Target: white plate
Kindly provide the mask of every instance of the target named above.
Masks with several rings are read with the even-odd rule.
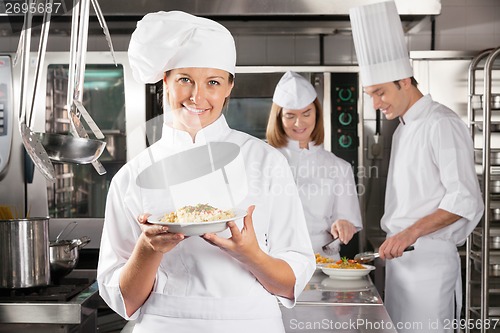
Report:
[[[152,216],[148,218],[148,222],[153,223],[151,224],[165,225],[169,227],[169,232],[174,233],[181,233],[187,236],[197,236],[202,235],[206,233],[217,233],[227,229],[227,222],[240,219],[246,216],[247,214],[246,210],[240,209],[233,209],[235,216],[231,218],[219,220],[204,222],[184,222],[180,223],[166,222],[161,221],[161,219],[165,214],[157,216]]]
[[[372,286],[368,279],[358,278],[360,279],[351,279],[347,280],[337,279],[333,279],[328,277],[324,277],[321,281],[321,286],[325,289],[323,290],[334,291],[344,292],[351,291],[363,291],[368,289]]]
[[[363,265],[366,269],[351,269],[335,268],[321,267],[321,270],[332,279],[347,280],[358,279],[370,273],[376,267],[369,265]]]

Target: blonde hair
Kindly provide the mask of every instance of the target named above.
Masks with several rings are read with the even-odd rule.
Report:
[[[279,148],[286,146],[288,143],[288,138],[283,127],[282,114],[283,108],[275,103],[273,102],[270,112],[266,132],[266,140],[272,147]],[[324,134],[323,111],[321,104],[317,98],[313,101],[316,111],[316,115],[315,126],[311,134],[310,140],[314,142],[315,145],[321,145],[324,141]]]

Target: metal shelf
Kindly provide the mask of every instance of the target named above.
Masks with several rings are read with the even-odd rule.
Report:
[[[492,210],[500,208],[500,193],[492,193],[492,181],[500,180],[500,167],[491,154],[500,151],[497,147],[491,148],[491,138],[499,129],[498,108],[494,108],[491,89],[492,81],[492,73],[496,59],[500,54],[500,47],[497,48],[483,51],[472,60],[469,67],[468,84],[469,96],[467,108],[468,112],[468,123],[471,135],[476,144],[482,148],[475,148],[475,156],[484,149],[489,153],[476,160],[476,172],[479,178],[482,189],[485,211],[482,222],[479,227],[467,238],[466,249],[466,282],[465,305],[465,322],[475,317],[484,323],[488,319],[500,319],[500,306],[491,303],[490,295],[500,295],[500,278],[490,264],[490,257],[494,255],[499,256],[500,249],[490,248],[490,223],[496,223],[492,221]],[[476,77],[477,71],[481,71],[483,79],[481,81],[483,94],[477,94],[475,90],[478,83]],[[482,326],[474,328],[466,327],[464,333],[477,332],[483,333],[491,331]],[[481,290],[480,294],[472,293],[473,288]],[[477,104],[479,99],[481,104]]]

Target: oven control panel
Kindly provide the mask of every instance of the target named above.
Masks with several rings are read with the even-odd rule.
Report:
[[[5,172],[8,165],[10,154],[12,141],[13,119],[13,96],[12,87],[13,85],[11,60],[9,56],[0,56],[0,175]]]
[[[331,80],[331,99],[332,97],[331,132],[332,152],[339,157],[350,163],[354,169],[355,175],[358,164],[358,148],[359,144],[358,131],[358,73],[332,73]]]

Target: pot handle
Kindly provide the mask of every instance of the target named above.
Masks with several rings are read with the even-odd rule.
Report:
[[[70,246],[70,249],[72,249],[76,247],[78,247],[78,249],[80,249],[87,245],[91,240],[88,236],[84,236],[80,238],[73,240]]]

